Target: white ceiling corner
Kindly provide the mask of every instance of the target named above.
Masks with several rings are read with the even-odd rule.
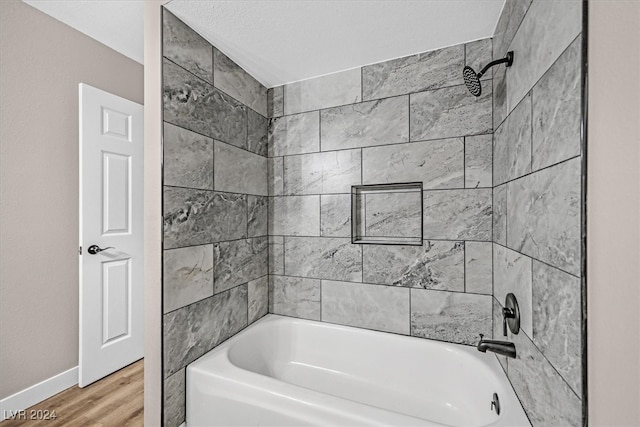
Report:
[[[132,59],[142,64],[144,53],[144,0],[22,0],[26,3]]]
[[[167,8],[231,58],[266,86],[271,87],[400,57],[492,36],[505,0],[171,0]],[[143,63],[143,0],[23,0],[24,2],[65,23],[138,62]]]

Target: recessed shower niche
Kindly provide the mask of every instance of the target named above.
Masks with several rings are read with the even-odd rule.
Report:
[[[423,241],[423,230],[422,221],[423,215],[422,188],[422,182],[382,184],[352,186],[351,197],[351,218],[352,230],[351,241],[355,244],[371,244],[410,245],[421,246]]]

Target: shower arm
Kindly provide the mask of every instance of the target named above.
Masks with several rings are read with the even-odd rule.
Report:
[[[489,63],[477,74],[478,78],[482,77],[487,70],[492,67],[496,65],[498,65],[502,63],[507,63],[506,67],[510,67],[512,65],[513,61],[513,51],[511,51],[507,53],[506,57],[501,59],[495,60]]]

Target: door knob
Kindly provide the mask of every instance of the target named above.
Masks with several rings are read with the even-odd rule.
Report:
[[[88,253],[94,255],[106,250],[111,249],[116,249],[113,247],[100,248],[98,245],[91,245],[87,250]]]

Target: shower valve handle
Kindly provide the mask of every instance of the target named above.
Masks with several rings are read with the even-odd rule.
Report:
[[[507,336],[507,319],[511,318],[515,318],[515,313],[513,309],[509,308],[503,308],[503,336]]]

